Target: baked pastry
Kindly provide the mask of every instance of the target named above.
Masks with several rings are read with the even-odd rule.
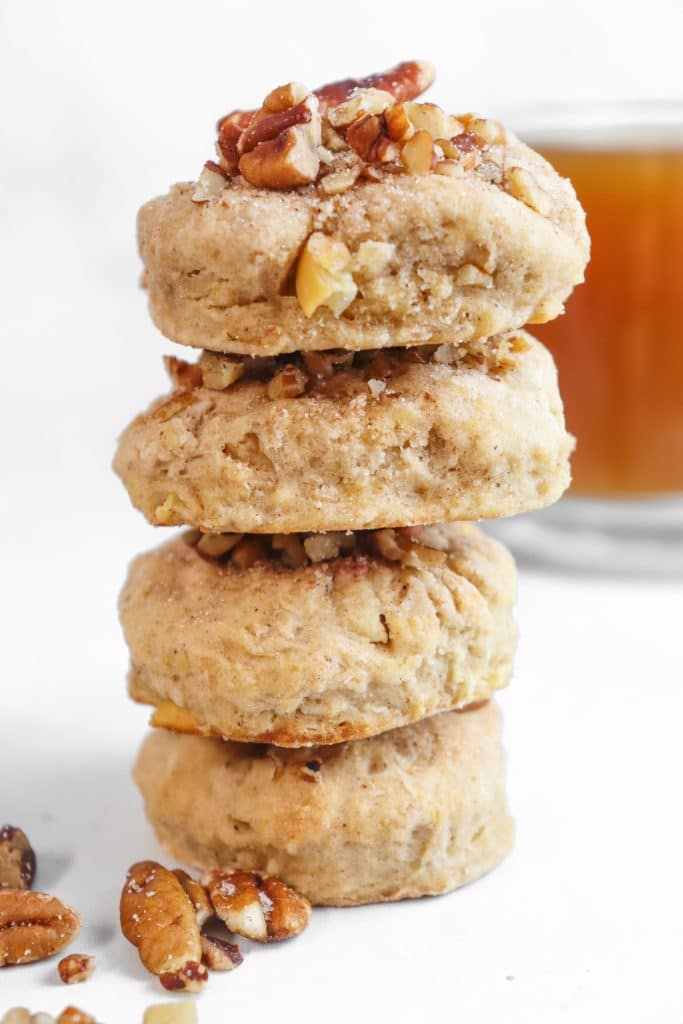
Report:
[[[121,620],[131,655],[130,690],[132,698],[158,707],[154,721],[177,729],[216,734],[234,740],[268,742],[295,747],[374,735],[434,713],[484,700],[509,680],[516,635],[511,610],[517,585],[514,563],[505,548],[469,524],[352,534],[289,535],[270,538],[188,534],[134,560],[120,600]]]
[[[224,867],[254,870],[280,877],[315,904],[344,906],[442,893],[477,878],[495,866],[511,848],[514,828],[504,799],[500,712],[492,703],[468,712],[449,712],[373,738],[329,747],[287,751],[274,747],[232,743],[156,730],[144,743],[134,773],[159,840],[175,858],[198,867]]]
[[[435,105],[411,101],[432,79],[423,65],[411,64],[360,83],[349,81],[312,93],[294,82],[272,92],[258,112],[236,111],[219,122],[218,162],[208,161],[197,182],[181,184],[143,206],[138,217],[138,240],[152,317],[161,331],[174,341],[215,351],[265,355],[339,347],[353,350],[456,341],[478,348],[490,335],[555,318],[574,286],[581,282],[590,249],[584,215],[569,181],[560,177],[548,163],[494,121],[469,114],[452,117]]]
[[[123,432],[114,464],[134,503],[153,524],[187,524],[212,532],[273,532],[353,530],[464,519],[492,518],[544,507],[557,499],[568,485],[572,438],[566,433],[554,362],[543,346],[523,331],[490,339],[486,354],[468,355],[456,346],[433,346],[355,354],[342,352],[312,353],[283,360],[233,359],[205,353],[198,366],[171,360],[178,389],[170,396],[158,400]]]

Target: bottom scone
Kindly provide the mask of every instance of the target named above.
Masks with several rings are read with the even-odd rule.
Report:
[[[514,827],[506,806],[500,712],[491,702],[470,711],[444,713],[376,737],[330,746],[287,750],[273,746],[245,744],[157,731],[147,737],[136,763],[135,778],[160,841],[180,860],[198,867],[220,866],[255,870],[281,877],[315,904],[344,906],[442,893],[475,879],[497,865],[511,847]]]

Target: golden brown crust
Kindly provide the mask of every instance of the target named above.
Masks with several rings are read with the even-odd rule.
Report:
[[[569,182],[559,177],[545,160],[511,136],[503,148],[502,178],[518,191],[516,168],[531,176],[541,189],[548,206],[541,212],[476,172],[454,168],[457,176],[378,173],[381,181],[360,180],[345,193],[327,196],[314,185],[286,192],[252,187],[242,177],[228,181],[219,196],[202,203],[193,202],[194,185],[179,185],[142,207],[138,219],[138,236],[152,316],[159,329],[174,341],[219,351],[262,355],[337,347],[359,349],[455,340],[470,344],[500,332],[555,317],[574,286],[582,281],[589,248],[584,215]],[[363,242],[374,241],[394,246],[392,258],[376,277],[354,271],[359,293],[340,316],[322,306],[307,318],[294,291],[293,278],[301,249],[314,231],[344,243],[354,260]],[[458,282],[461,268],[475,266],[487,276],[487,285]]]
[[[114,464],[134,503],[152,523],[167,525],[190,524],[209,532],[281,532],[358,529],[510,515],[551,504],[568,485],[571,439],[566,432],[554,365],[548,352],[528,334],[518,333],[490,342],[491,349],[504,348],[507,357],[480,365],[468,356],[452,365],[406,362],[399,372],[373,382],[364,367],[346,369],[297,397],[269,397],[269,382],[243,376],[225,391],[199,387],[158,400],[123,432]]]
[[[476,711],[446,713],[374,738],[330,747],[288,751],[157,732],[146,738],[134,775],[145,800],[147,813],[160,839],[176,857],[197,866],[235,868],[276,874],[315,904],[346,905],[398,899],[443,892],[474,879],[497,864],[511,847],[513,828],[505,803],[499,713],[491,703]]]
[[[457,525],[411,529],[411,542],[391,560],[362,553],[290,569],[277,562],[259,562],[246,569],[207,558],[179,538],[135,560],[120,599],[120,614],[131,655],[130,693],[135,699],[156,705],[168,700],[189,712],[201,730],[234,739],[297,746],[372,735],[434,713],[485,699],[508,682],[516,636],[511,610],[515,594],[515,569],[508,551],[473,526]]]

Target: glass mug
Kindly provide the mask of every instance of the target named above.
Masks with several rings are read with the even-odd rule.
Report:
[[[495,524],[494,531],[522,555],[567,566],[646,573],[683,574],[683,103],[542,107],[507,113],[506,123],[572,181],[586,213],[593,246],[584,284],[569,298],[564,316],[531,330],[552,352],[557,363],[568,428],[578,439],[572,462],[573,483],[567,497],[546,511]]]

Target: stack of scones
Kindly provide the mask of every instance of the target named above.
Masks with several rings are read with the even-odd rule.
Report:
[[[512,844],[513,826],[506,804],[500,714],[492,697],[509,679],[517,635],[512,616],[516,579],[511,555],[469,521],[541,509],[567,488],[572,438],[566,433],[552,356],[522,327],[554,318],[583,274],[590,250],[584,215],[569,182],[495,121],[470,114],[454,116],[416,99],[433,80],[430,66],[413,61],[367,79],[341,81],[312,92],[295,82],[273,90],[258,111],[234,111],[218,124],[217,154],[194,183],[179,184],[141,208],[138,235],[152,317],[167,338],[201,350],[197,362],[165,359],[174,388],[124,430],[114,464],[133,502],[153,524],[191,528],[133,562],[119,604],[131,656],[130,695],[155,709],[134,773],[159,840],[179,859],[197,867],[237,868],[279,876],[315,904],[349,905],[445,892],[479,876],[500,862]]]

